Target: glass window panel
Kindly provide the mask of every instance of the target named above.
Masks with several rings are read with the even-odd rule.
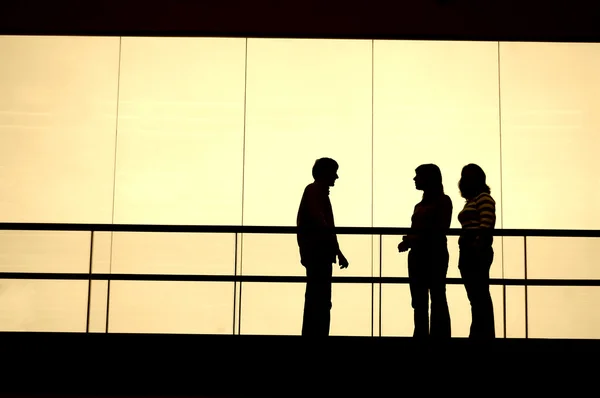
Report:
[[[597,171],[600,167],[600,159],[597,154],[600,143],[600,114],[598,110],[600,103],[600,43],[537,43],[503,42],[500,46],[500,59],[502,122],[502,151],[504,191],[504,224],[505,228],[600,229],[600,178]]]
[[[311,170],[316,158],[331,157],[339,163],[339,179],[332,188],[330,196],[337,226],[371,226],[371,119],[371,41],[332,40],[248,39],[247,105],[244,200],[244,225],[295,225],[299,203],[305,186],[313,181]]]
[[[339,263],[334,264],[333,276],[371,276],[375,265],[372,256],[372,249],[374,242],[371,235],[362,235],[338,234],[338,242],[342,251],[349,262],[348,268],[344,269],[339,269]]]
[[[245,39],[215,38],[135,38],[122,38],[115,210],[115,223],[132,223],[234,225],[241,223],[244,110]]]
[[[525,286],[506,286],[506,338],[526,338],[525,305]]]
[[[530,338],[541,338],[596,339],[600,338],[600,314],[597,310],[597,304],[600,300],[600,287],[540,286],[529,286],[528,291],[528,332]]]
[[[373,291],[372,298],[373,302],[372,309],[373,336],[381,336],[383,327],[382,323],[383,317],[382,318],[383,308],[381,307],[380,290],[382,292],[381,287],[379,283],[375,283],[373,286]],[[381,293],[381,297],[384,295]],[[380,312],[380,307],[382,308]]]
[[[305,276],[305,270],[300,261],[299,250],[295,234],[256,234],[248,233],[243,235],[241,257],[241,271],[242,275],[258,275]]]
[[[272,234],[244,234],[243,239],[242,264],[242,275],[263,275],[306,276],[305,269],[300,262],[299,250],[295,234],[276,235]],[[371,276],[371,235],[353,235],[339,234],[338,239],[341,249],[349,262],[349,267],[343,270],[339,268],[339,264],[334,264],[333,276]]]
[[[503,248],[503,252],[502,252],[504,259],[504,277],[514,279],[524,279],[524,249],[525,251],[524,242],[524,237],[496,237],[495,240],[502,240]]]
[[[301,335],[304,301],[305,283],[265,283],[250,282],[242,284],[241,334],[292,335]],[[334,283],[332,287],[332,302],[330,335],[361,336],[371,336],[372,299],[371,290],[371,284],[360,284]]]
[[[154,233],[118,232],[113,235],[112,266],[112,273],[170,274],[233,275],[235,262],[235,234],[215,233]]]
[[[449,278],[459,278],[461,277],[458,265],[460,254],[458,246],[458,236],[447,236],[448,243],[449,261],[447,276]],[[492,275],[497,267],[494,265],[498,264],[498,252],[496,249],[494,252],[494,262],[490,270]],[[496,245],[496,242],[493,243]]]
[[[109,333],[152,333],[211,334],[231,334],[233,330],[233,282],[174,282],[152,281],[111,281],[110,293]]]
[[[330,335],[335,336],[371,336],[372,332],[372,312],[373,308],[372,291],[372,286],[368,283],[334,283],[332,287],[332,302]]]
[[[384,235],[382,238],[382,247],[381,257],[382,265],[381,263],[382,276],[387,277],[408,277],[408,265],[407,260],[409,252],[399,253],[397,247],[402,238],[400,235]],[[378,268],[380,264],[376,263],[375,267]]]
[[[600,279],[600,245],[600,238],[560,237],[527,237],[527,277],[533,279]]]
[[[5,331],[36,332],[85,332],[86,328],[87,315],[88,281],[64,280],[34,280],[0,279],[0,330]]]
[[[241,286],[242,282],[235,282],[234,285],[234,332],[235,336],[240,334],[240,319],[241,313],[240,308]]]
[[[119,38],[91,37],[72,37],[0,36],[0,53],[5,61],[0,63],[0,85],[2,92],[0,99],[0,210],[0,220],[9,222],[110,223],[112,207],[119,45]]]
[[[494,237],[494,241],[492,246],[494,254],[493,262],[490,269],[490,277],[494,279],[500,279],[504,277],[504,269],[505,267],[503,259],[503,242],[502,237]],[[458,269],[458,257],[454,267],[457,273],[457,277],[460,273]],[[455,246],[458,247],[458,241]]]
[[[464,285],[447,285],[447,298],[450,312],[452,327],[452,337],[468,337],[471,323],[471,310],[469,301],[465,290]],[[503,296],[502,286],[498,285],[489,286],[494,308],[496,338],[504,337]]]
[[[383,276],[388,277],[408,277],[408,252],[399,253],[397,248],[398,244],[401,240],[401,236],[388,235],[383,237],[382,256],[383,267],[382,265]],[[449,257],[447,278],[460,278],[461,276],[458,267],[459,256],[458,241],[458,236],[447,236]],[[492,278],[502,278],[502,240],[496,237],[493,244],[494,254],[494,260],[490,270],[490,274]],[[375,267],[379,266],[376,263]]]
[[[110,273],[110,266],[113,237],[113,232],[108,232],[102,231],[100,232],[94,232],[92,272],[95,273]]]
[[[383,236],[383,250],[382,255],[383,267],[382,265],[383,276],[388,277],[408,277],[408,253],[410,252],[399,253],[397,247],[402,238],[402,236],[397,235]],[[448,241],[449,263],[447,277],[460,277],[457,266],[459,253],[457,243],[459,238],[455,236],[447,236]]]
[[[400,336],[407,337],[413,335],[413,311],[411,305],[411,298],[409,284],[382,284],[381,305],[381,336]]]
[[[305,283],[278,283],[244,282],[241,287],[241,308],[240,333],[244,335],[301,335],[304,301]]]
[[[91,285],[90,306],[89,332],[104,333],[106,332],[107,301],[108,289],[108,281],[102,280],[94,280]]]
[[[90,264],[90,232],[68,231],[22,231],[2,230],[0,234],[0,272],[71,273],[88,273]]]
[[[498,71],[497,42],[410,41],[384,41],[376,40],[374,44],[374,166],[374,226],[409,227],[414,206],[421,200],[422,192],[414,189],[415,168],[424,163],[436,163],[441,169],[445,191],[453,202],[452,227],[461,228],[457,217],[464,204],[457,187],[462,167],[469,163],[477,163],[483,168],[497,204],[497,228],[501,227],[501,203]]]
[[[382,336],[412,336],[414,325],[409,284],[384,284],[382,292]],[[452,337],[468,337],[471,319],[470,305],[463,285],[447,285],[447,297],[451,319]],[[503,337],[503,309],[502,286],[491,286],[491,293],[494,306],[496,337]]]

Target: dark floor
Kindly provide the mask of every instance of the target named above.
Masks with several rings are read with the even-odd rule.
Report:
[[[538,394],[543,390],[557,393],[560,384],[569,385],[569,395],[600,380],[600,340],[550,340],[498,339],[491,344],[476,344],[466,339],[455,339],[444,344],[419,344],[409,338],[332,337],[318,341],[308,341],[297,336],[240,336],[32,333],[0,333],[2,365],[0,395],[4,397],[8,394],[57,394],[61,396],[134,397],[197,397],[336,396],[359,395],[364,396],[419,395],[436,390],[465,394],[471,391],[479,396],[496,396],[502,388],[513,392]],[[598,386],[593,386],[593,395],[598,395]]]

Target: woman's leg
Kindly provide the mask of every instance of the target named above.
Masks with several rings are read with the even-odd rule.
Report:
[[[414,330],[413,337],[420,338],[429,337],[429,300],[428,287],[426,281],[426,276],[423,265],[421,261],[419,253],[410,250],[408,257],[409,282],[411,295],[411,304],[414,311]]]
[[[447,247],[435,252],[431,259],[430,278],[431,312],[431,324],[430,333],[432,338],[446,339],[451,337],[451,322],[446,294],[446,278],[447,274],[449,257]]]
[[[493,258],[493,252],[492,248],[488,248],[477,251],[461,249],[459,261],[459,267],[467,295],[471,305],[472,320],[469,338],[476,339],[493,339],[495,336],[495,326],[493,308],[493,304],[489,289],[489,273]]]

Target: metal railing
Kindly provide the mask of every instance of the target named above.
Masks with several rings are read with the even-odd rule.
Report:
[[[306,282],[306,276],[239,275],[235,271],[230,275],[172,274],[144,274],[102,273],[92,272],[94,243],[94,233],[99,232],[139,232],[235,234],[236,250],[234,270],[237,270],[237,242],[241,234],[296,234],[297,227],[273,226],[218,226],[196,225],[147,225],[125,224],[82,224],[60,223],[0,223],[0,230],[28,231],[75,231],[90,232],[89,273],[33,272],[0,272],[0,279],[88,280],[88,295],[86,332],[89,332],[89,325],[92,281],[108,281],[110,294],[110,281],[164,281],[229,282],[241,284],[246,282],[287,283]],[[523,237],[524,263],[523,278],[490,278],[490,285],[513,286],[523,286],[525,290],[525,337],[528,337],[527,327],[528,323],[528,301],[527,287],[532,286],[600,286],[600,279],[529,279],[527,271],[527,237],[561,237],[600,238],[600,230],[560,230],[538,229],[495,229],[492,235],[504,237]],[[339,235],[366,235],[379,237],[379,276],[333,276],[333,283],[353,283],[379,285],[379,330],[381,335],[381,284],[408,284],[408,277],[390,277],[382,276],[382,236],[404,235],[410,232],[410,228],[370,227],[336,227],[335,232]],[[461,278],[447,278],[447,284],[463,284]],[[449,229],[446,236],[459,236],[461,229]],[[506,308],[504,304],[504,325],[506,328]],[[108,309],[106,330],[108,333]]]

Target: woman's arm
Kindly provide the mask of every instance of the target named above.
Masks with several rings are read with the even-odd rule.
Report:
[[[441,200],[434,218],[433,223],[432,229],[434,234],[446,234],[450,226],[452,218],[452,214],[453,208],[451,200],[448,196],[444,196]]]
[[[476,201],[476,208],[479,215],[479,231],[476,241],[476,245],[484,245],[491,244],[493,238],[492,231],[494,229],[496,221],[496,215],[495,202],[489,194],[485,193],[480,195],[479,195]]]
[[[413,247],[414,243],[419,239],[419,236],[411,231],[409,234],[402,237],[401,246],[406,250],[412,247]],[[418,210],[419,204],[417,204],[414,208],[413,213],[413,217],[410,218],[413,219],[415,214]],[[411,229],[415,228],[414,222],[411,222]]]

